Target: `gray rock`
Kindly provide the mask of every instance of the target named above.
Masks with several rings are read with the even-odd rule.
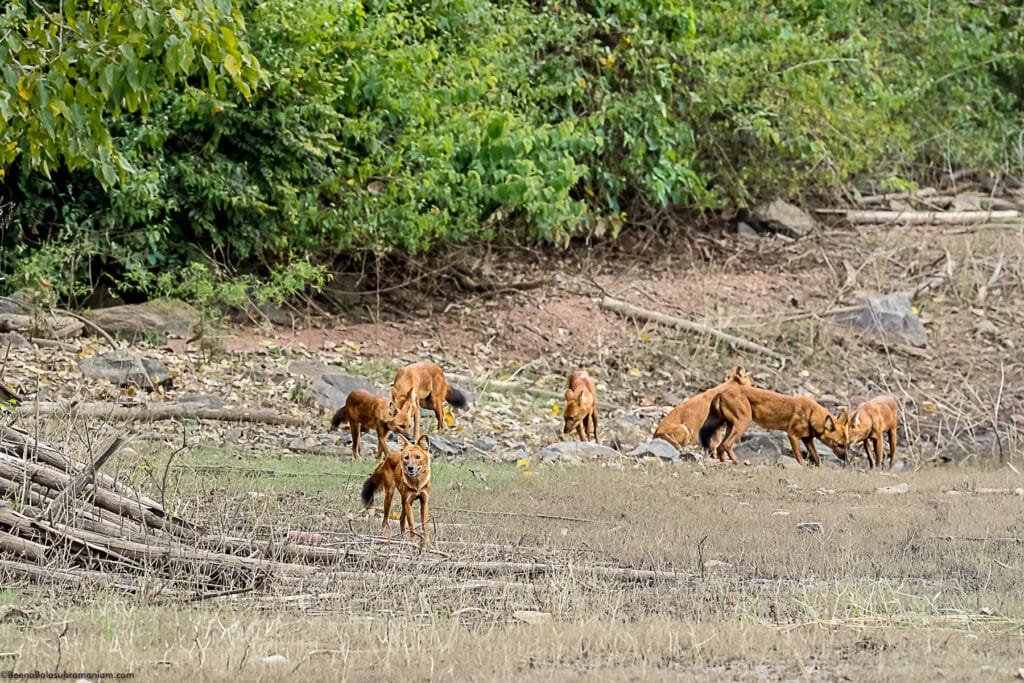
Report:
[[[680,459],[680,453],[673,445],[663,439],[657,438],[638,446],[626,454],[629,456],[640,459],[650,457],[657,457],[669,461],[676,461]]]
[[[993,338],[998,338],[1000,333],[998,328],[995,324],[988,320],[982,320],[975,326],[975,332],[980,335]]]
[[[752,227],[748,223],[741,221],[736,224],[736,232],[738,236],[749,238],[759,238],[760,234]]]
[[[16,332],[9,332],[0,334],[0,352],[8,348],[30,348],[33,346],[26,337]]]
[[[484,436],[477,439],[474,443],[474,447],[481,452],[488,453],[495,449],[498,445],[498,441],[488,436]]]
[[[201,319],[199,312],[189,304],[171,299],[156,299],[142,304],[129,304],[93,310],[89,318],[101,328],[110,334],[129,341],[144,339],[148,334],[159,333],[166,336],[187,337],[199,326]]]
[[[231,443],[239,443],[245,434],[244,430],[238,427],[229,427],[224,434],[224,441]]]
[[[606,446],[596,444],[592,442],[574,441],[566,441],[550,445],[542,451],[541,456],[543,462],[550,463],[558,461],[573,464],[586,460],[602,457],[616,457],[620,454],[615,450]]]
[[[521,459],[525,459],[529,460],[528,455],[527,447],[525,443],[519,443],[504,449],[496,450],[490,452],[490,456],[493,460],[510,463],[515,463]]]
[[[920,320],[914,313],[908,296],[903,292],[893,294],[867,297],[860,302],[860,309],[838,314],[832,319],[837,325],[873,335],[885,341],[905,343],[922,348],[927,346],[927,332]]]
[[[802,469],[802,467],[791,454],[787,455],[784,455],[778,458],[776,462],[776,466],[783,469]]]
[[[336,409],[344,405],[346,397],[350,392],[358,389],[367,391],[377,396],[387,396],[386,392],[374,386],[363,378],[334,372],[334,374],[324,374],[317,377],[313,382],[309,390],[316,404],[321,408]]]
[[[105,378],[115,385],[122,386],[134,386],[150,391],[160,386],[171,388],[171,378],[160,360],[143,358],[137,351],[123,349],[81,359],[78,364],[86,378],[95,379]]]
[[[449,457],[460,455],[465,449],[464,445],[455,443],[441,436],[430,435],[429,439],[431,456],[442,455]]]
[[[755,229],[762,226],[766,230],[796,238],[803,237],[809,234],[818,227],[816,222],[809,214],[798,207],[780,199],[769,202],[764,202],[755,206],[752,212],[752,218],[761,226],[754,224]]]
[[[777,458],[790,450],[788,440],[785,435],[777,436],[775,432],[752,434],[734,446],[734,451],[738,459],[743,460],[751,458]]]

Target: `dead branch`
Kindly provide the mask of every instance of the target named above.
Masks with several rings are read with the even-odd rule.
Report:
[[[720,331],[711,327],[673,316],[635,306],[606,296],[601,303],[601,307],[627,317],[639,318],[653,322],[719,338],[736,347],[752,351],[775,358],[784,362],[788,359],[785,356],[773,350],[750,341]]]
[[[846,210],[844,215],[848,222],[855,225],[897,223],[903,225],[960,225],[1017,219],[1023,217],[1019,210],[967,211],[918,211]]]
[[[132,421],[153,421],[189,418],[233,422],[252,422],[288,426],[301,426],[305,423],[301,418],[282,415],[272,409],[218,409],[198,407],[184,402],[169,401],[152,403],[144,407],[129,406],[105,402],[93,402],[70,405],[54,402],[23,403],[15,408],[15,413],[30,415],[65,415],[73,417],[99,417]]]

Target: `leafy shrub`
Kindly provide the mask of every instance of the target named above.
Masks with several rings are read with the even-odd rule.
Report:
[[[112,153],[134,170],[111,188],[84,171],[29,172],[7,186],[21,206],[6,240],[0,271],[72,264],[67,290],[100,272],[116,278],[144,272],[177,272],[202,255],[264,275],[292,257],[429,249],[436,244],[472,240],[561,242],[572,236],[613,235],[624,224],[672,209],[710,210],[774,195],[819,194],[852,187],[865,178],[891,178],[894,183],[933,182],[950,168],[966,167],[997,177],[1022,176],[1022,9],[1011,4],[912,0],[894,5],[863,0],[798,0],[784,5],[758,0],[701,3],[616,0],[558,3],[486,0],[248,1],[240,3],[245,44],[264,75],[251,93],[212,87],[207,73],[158,92],[139,114],[121,111],[111,128]]]

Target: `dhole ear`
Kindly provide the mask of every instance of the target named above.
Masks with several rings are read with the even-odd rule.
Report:
[[[398,412],[397,406],[393,400],[389,400],[387,407],[388,413],[390,415],[396,415]]]
[[[429,435],[424,434],[417,440],[416,445],[429,454],[429,450],[430,446],[429,441]]]
[[[861,423],[860,413],[859,415],[859,413],[855,415],[854,419],[853,424],[855,427],[859,427]]]
[[[402,443],[402,447],[405,448],[411,446],[412,444],[404,434],[398,433],[397,435]]]
[[[579,396],[579,400],[581,405],[588,405],[592,403],[593,399],[592,395],[587,391],[581,391]]]
[[[832,415],[828,415],[825,419],[824,424],[824,428],[828,430],[835,430],[835,421]]]
[[[573,391],[571,390],[573,389],[566,389],[564,395],[564,397],[566,401],[570,401],[574,400],[575,396]]]

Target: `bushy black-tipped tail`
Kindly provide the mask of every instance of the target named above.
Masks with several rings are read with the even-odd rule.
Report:
[[[331,422],[331,431],[337,430],[342,423],[343,422],[347,422],[348,419],[346,406],[342,406],[334,415]]]
[[[709,413],[704,423],[699,431],[699,439],[702,447],[706,450],[711,450],[711,440],[714,435],[725,422],[720,411],[720,394],[713,398],[709,408]]]
[[[447,402],[455,409],[465,409],[468,405],[468,401],[466,395],[461,391],[453,386],[449,385],[446,397]]]
[[[373,474],[365,481],[361,491],[361,499],[364,507],[371,507],[373,502],[374,495],[376,490],[380,484],[380,477],[376,469]]]

